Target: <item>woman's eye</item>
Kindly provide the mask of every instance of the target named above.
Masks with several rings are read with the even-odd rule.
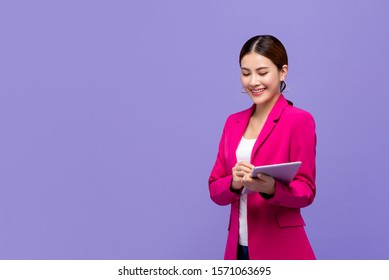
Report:
[[[249,76],[251,74],[247,73],[242,73],[243,76]]]
[[[269,73],[267,72],[263,73],[257,73],[261,76],[264,76]]]

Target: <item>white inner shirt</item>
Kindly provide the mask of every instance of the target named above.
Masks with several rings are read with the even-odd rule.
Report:
[[[247,219],[247,194],[242,194],[240,198],[239,217],[239,244],[243,246],[248,246],[248,242]],[[245,161],[250,163],[251,155],[256,139],[245,139],[243,136],[236,151],[237,162]]]

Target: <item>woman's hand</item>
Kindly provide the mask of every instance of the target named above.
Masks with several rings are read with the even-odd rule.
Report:
[[[245,174],[243,178],[242,177],[242,182],[243,186],[250,190],[254,192],[258,192],[263,193],[270,195],[274,195],[275,191],[275,180],[273,177],[263,174],[258,174],[256,178],[252,178],[251,179],[250,174]]]
[[[239,190],[243,188],[243,179],[246,175],[249,176],[254,166],[251,164],[247,162],[242,161],[237,163],[236,164],[232,169],[232,173],[233,177],[231,185],[231,188],[235,190]]]

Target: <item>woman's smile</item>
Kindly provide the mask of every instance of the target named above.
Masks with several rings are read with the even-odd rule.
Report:
[[[251,93],[255,96],[259,96],[263,94],[266,89],[267,88],[258,88],[254,89],[250,89]]]

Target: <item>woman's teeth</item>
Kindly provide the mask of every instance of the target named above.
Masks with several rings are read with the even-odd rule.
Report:
[[[253,94],[257,94],[261,93],[266,89],[264,88],[260,89],[257,89],[253,90],[255,89],[251,90]]]

